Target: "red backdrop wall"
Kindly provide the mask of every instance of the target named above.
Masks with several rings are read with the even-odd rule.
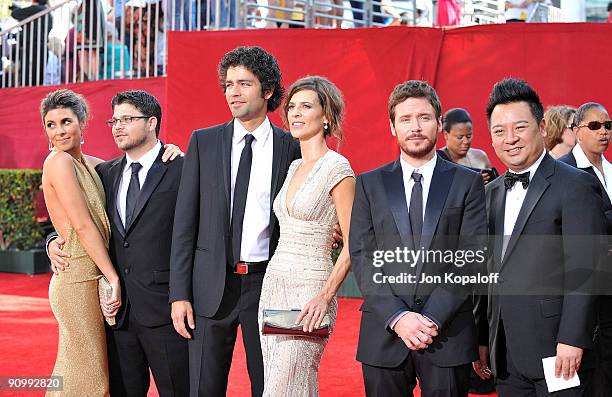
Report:
[[[40,102],[48,93],[59,88],[58,86],[0,89],[0,168],[24,168],[41,169],[48,152],[48,141],[45,135],[39,111]],[[118,156],[121,152],[116,146],[112,137],[110,128],[104,123],[112,116],[111,99],[118,92],[131,89],[144,89],[158,97],[163,107],[165,102],[165,78],[153,78],[134,80],[111,80],[69,85],[62,87],[71,89],[85,96],[89,103],[90,107],[91,118],[84,132],[85,140],[84,152],[105,159],[110,159]],[[162,128],[165,121],[162,116]]]
[[[435,69],[443,36],[443,30],[422,28],[414,29],[391,28],[387,29],[317,30],[296,29],[196,33],[170,33],[169,38],[169,60],[167,87],[167,112],[172,131],[167,135],[171,141],[186,145],[191,130],[224,122],[232,118],[217,78],[217,65],[224,53],[240,45],[259,45],[275,55],[282,71],[284,86],[305,75],[323,75],[335,82],[344,95],[347,105],[344,127],[346,140],[341,152],[355,160],[353,166],[357,172],[373,168],[381,163],[381,159],[393,158],[398,152],[390,134],[386,115],[388,97],[395,84],[411,76],[432,81],[435,77]],[[278,110],[271,118],[277,125],[281,123]]]
[[[103,121],[112,115],[109,102],[114,92],[137,87],[151,91],[165,106],[162,128],[167,140],[185,147],[192,129],[222,123],[231,117],[217,80],[216,65],[225,52],[239,45],[260,45],[278,57],[286,86],[307,73],[328,76],[343,91],[347,105],[346,121],[344,125],[345,142],[340,151],[349,158],[356,172],[365,171],[395,158],[399,152],[388,128],[387,98],[394,86],[407,79],[423,79],[432,83],[439,93],[444,108],[465,107],[475,120],[474,146],[486,150],[499,171],[505,170],[491,149],[484,111],[488,95],[495,81],[508,76],[523,78],[530,82],[539,93],[545,105],[566,104],[577,106],[589,100],[598,101],[611,110],[612,63],[607,55],[612,34],[612,24],[511,24],[480,26],[448,30],[419,28],[383,28],[340,30],[309,30],[299,29],[216,32],[173,32],[168,35],[169,62],[167,78],[97,82],[68,87],[86,95],[92,105],[93,118],[87,131],[86,148],[88,153],[108,158],[119,154]],[[0,89],[0,167],[41,168],[47,149],[37,109],[40,99],[55,86],[26,89]],[[280,125],[279,114],[272,114],[271,120]]]
[[[538,91],[545,105],[566,104],[577,106],[587,101],[598,101],[611,110],[610,90],[612,75],[612,65],[607,54],[612,36],[612,24],[506,24],[469,27],[449,30],[418,28],[398,28],[338,30],[283,30],[194,33],[170,33],[169,38],[169,58],[167,88],[168,117],[172,130],[168,132],[169,139],[183,145],[187,142],[190,130],[223,122],[231,117],[217,81],[216,65],[224,53],[239,45],[260,45],[278,58],[286,87],[302,75],[317,74],[327,76],[343,91],[348,108],[344,128],[346,140],[341,150],[349,159],[356,172],[362,172],[389,161],[398,155],[396,144],[389,133],[387,103],[388,97],[395,85],[408,79],[423,79],[429,81],[439,93],[444,110],[462,106],[471,113],[475,124],[474,146],[484,149],[500,171],[505,169],[492,150],[486,124],[485,107],[490,90],[496,81],[509,76],[526,79]],[[271,118],[273,122],[281,122],[276,113]],[[439,146],[445,144],[440,136]]]
[[[478,26],[446,31],[435,83],[435,87],[441,99],[444,108],[465,107],[474,119],[475,131],[474,145],[487,151],[499,171],[506,169],[497,159],[491,147],[491,140],[487,129],[485,108],[488,96],[495,82],[509,76],[525,79],[535,88],[545,106],[563,104],[578,106],[589,101],[599,102],[612,112],[612,64],[610,55],[596,55],[608,53],[612,37],[612,24],[513,24]],[[612,154],[610,149],[606,155]]]

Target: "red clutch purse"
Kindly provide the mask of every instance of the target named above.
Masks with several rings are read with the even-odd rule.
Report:
[[[301,310],[296,309],[286,310],[264,309],[263,312],[263,320],[262,335],[286,335],[319,337],[324,338],[329,336],[330,318],[326,313],[320,326],[311,332],[303,331],[303,321],[299,324],[295,326],[295,322]]]

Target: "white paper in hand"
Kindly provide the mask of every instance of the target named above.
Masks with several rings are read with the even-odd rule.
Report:
[[[580,382],[577,371],[572,378],[565,380],[562,376],[558,378],[555,375],[555,370],[556,356],[541,359],[542,360],[544,373],[547,386],[550,393],[578,386],[580,385]]]

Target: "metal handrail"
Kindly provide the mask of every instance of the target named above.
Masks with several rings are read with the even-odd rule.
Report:
[[[0,33],[3,55],[1,75],[1,87],[17,87],[37,85],[62,84],[104,79],[154,77],[166,74],[166,32],[173,30],[199,30],[244,29],[285,26],[315,28],[346,27],[372,27],[393,24],[417,25],[417,0],[114,0],[121,8],[108,10],[103,8],[101,0],[63,0],[62,2],[24,20]],[[464,4],[470,4],[471,13],[464,15],[463,24],[500,22],[504,15],[499,0],[465,0]],[[59,17],[65,19],[60,23],[56,22]],[[53,28],[48,30],[53,18]],[[428,10],[429,18],[434,13]]]
[[[0,37],[4,35],[8,34],[15,29],[19,28],[30,22],[40,18],[70,3],[76,3],[76,0],[64,0],[64,1],[50,8],[48,8],[27,18],[15,25],[3,30],[0,30]]]

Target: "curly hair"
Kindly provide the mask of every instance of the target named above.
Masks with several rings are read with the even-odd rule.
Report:
[[[329,128],[323,131],[325,137],[332,135],[337,138],[339,145],[342,141],[343,137],[341,125],[344,114],[344,102],[341,91],[331,81],[324,77],[318,76],[308,76],[295,81],[289,89],[289,93],[283,107],[283,115],[285,122],[288,128],[288,122],[289,102],[296,93],[305,90],[310,90],[315,92],[325,115],[329,121]]]
[[[256,76],[260,83],[262,88],[262,96],[267,92],[272,91],[272,96],[268,99],[267,106],[267,111],[272,112],[277,109],[280,105],[284,95],[284,90],[281,84],[282,77],[277,60],[269,53],[260,47],[244,47],[238,47],[224,55],[218,66],[218,77],[221,88],[225,93],[225,81],[227,77],[227,71],[230,67],[243,66]]]
[[[571,127],[569,124],[569,119],[576,113],[576,109],[569,106],[562,105],[558,106],[552,106],[547,109],[544,115],[546,135],[544,139],[546,149],[550,151],[558,144],[563,143],[563,134],[566,128]]]

